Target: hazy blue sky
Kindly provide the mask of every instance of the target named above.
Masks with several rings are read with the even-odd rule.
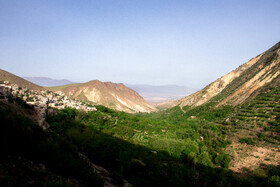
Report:
[[[200,88],[208,84],[271,47],[280,40],[280,0],[274,0],[145,0],[95,0],[90,1],[50,0],[17,0],[0,0],[0,68],[20,76],[42,76],[60,79],[64,78],[78,82],[84,82],[94,79],[104,81],[121,82],[133,84],[149,84],[156,85],[171,84],[184,85],[194,88]]]

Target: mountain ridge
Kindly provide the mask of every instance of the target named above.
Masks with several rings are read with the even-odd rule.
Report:
[[[7,81],[8,81],[13,84],[17,84],[19,86],[23,88],[25,87],[32,90],[42,90],[46,89],[29,81],[22,78],[7,71],[0,69],[0,80]]]
[[[178,102],[181,107],[188,106],[199,106],[210,101],[218,102],[217,107],[228,104],[235,106],[245,101],[257,90],[270,83],[274,78],[279,79],[280,70],[280,61],[279,57],[280,53],[280,42],[274,45],[274,46],[263,53],[243,64],[228,74],[218,79],[199,91],[178,101]]]
[[[155,111],[155,108],[143,99],[138,93],[131,89],[130,89],[123,84],[122,83],[102,82],[98,80],[92,80],[85,83],[80,83],[48,88],[53,91],[63,93],[72,98],[77,99],[84,101],[90,101],[96,104],[100,104],[110,108],[131,113],[138,112],[150,112]]]
[[[111,110],[102,106],[96,106],[96,110],[85,113],[69,108],[63,109],[53,115],[49,115],[47,119],[48,124],[54,138],[48,138],[38,141],[38,133],[30,133],[32,128],[25,128],[26,122],[23,118],[14,118],[20,111],[0,104],[0,111],[4,119],[5,129],[0,131],[4,139],[2,147],[8,148],[6,155],[10,155],[10,149],[14,151],[21,150],[22,145],[27,145],[23,150],[33,156],[34,150],[38,149],[36,158],[45,158],[39,162],[55,168],[60,166],[64,172],[75,171],[74,177],[81,173],[78,178],[84,182],[84,172],[80,172],[82,167],[77,167],[75,160],[69,159],[69,155],[85,155],[86,160],[108,169],[114,176],[119,175],[119,181],[123,178],[128,179],[129,183],[139,186],[147,186],[154,180],[151,186],[158,186],[160,181],[163,186],[175,186],[180,183],[184,186],[218,185],[225,186],[238,185],[253,186],[257,184],[261,186],[273,186],[272,180],[279,186],[279,164],[280,152],[279,148],[280,120],[280,71],[280,42],[270,49],[240,66],[230,73],[218,79],[201,90],[192,95],[182,99],[185,103],[169,109],[148,115],[144,114],[133,115]],[[81,100],[91,99],[97,104],[106,102],[112,108],[120,106],[119,110],[130,112],[136,112],[136,99],[142,104],[141,96],[121,83],[103,82],[96,80],[51,88],[56,92],[63,92],[74,98]],[[68,144],[75,147],[65,149],[69,153],[62,157],[62,151],[55,151],[53,144],[58,148]],[[22,151],[16,154],[15,160],[22,160]],[[34,147],[27,141],[34,139],[36,143]],[[57,162],[49,164],[55,160],[50,155],[58,156]],[[61,136],[64,141],[49,141],[54,140]],[[235,174],[245,178],[241,184],[242,178],[235,178]],[[23,132],[13,135],[24,126]],[[133,143],[137,148],[129,146],[126,142]],[[19,135],[26,132],[33,137]],[[45,141],[49,142],[50,147],[44,147]],[[149,149],[138,149],[140,145]],[[57,164],[64,161],[68,161],[63,165]],[[22,176],[26,179],[30,180],[29,176]],[[161,179],[172,179],[172,181],[165,181]],[[143,176],[143,172],[151,176]],[[107,180],[110,173],[106,172]],[[105,136],[99,137],[103,132]],[[186,172],[191,177],[186,177]],[[18,141],[12,141],[17,137]],[[161,165],[153,165],[157,162]],[[10,168],[16,168],[11,164]],[[126,100],[129,95],[130,100]],[[5,108],[10,108],[12,112]],[[6,147],[6,142],[10,143]]]
[[[76,82],[69,81],[71,80],[63,79],[54,79],[47,77],[22,77],[25,79],[38,85],[45,87],[50,87],[66,85],[70,84],[74,84]]]
[[[132,89],[137,92],[147,101],[151,103],[158,104],[160,103],[172,101],[182,98],[195,92],[198,89],[193,89],[186,86],[179,86],[174,84],[164,85],[160,85],[138,84],[130,84],[124,83],[124,85]],[[53,87],[67,85],[72,84],[76,84],[76,82],[71,81],[67,79],[55,79],[48,77],[22,77],[25,79],[31,82],[40,86],[47,87]]]

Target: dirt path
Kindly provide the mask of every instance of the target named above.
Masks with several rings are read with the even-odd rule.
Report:
[[[250,170],[252,171],[257,168],[262,164],[269,165],[274,165],[276,166],[280,164],[280,146],[272,148],[273,147],[259,147],[245,144],[237,143],[232,143],[227,150],[228,153],[234,157],[230,165],[230,169],[237,173],[241,173],[243,172],[245,168]]]
[[[183,113],[186,113],[186,111],[184,111],[182,105],[179,105],[180,108]]]

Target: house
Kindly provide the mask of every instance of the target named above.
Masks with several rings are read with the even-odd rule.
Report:
[[[26,104],[31,105],[35,105],[35,102],[33,101],[27,101]]]
[[[12,86],[12,90],[18,91],[19,90],[19,86],[17,84],[13,84]]]
[[[47,105],[50,107],[54,107],[53,108],[57,106],[57,103],[51,102]]]
[[[9,89],[12,89],[12,84],[6,84],[5,87]]]

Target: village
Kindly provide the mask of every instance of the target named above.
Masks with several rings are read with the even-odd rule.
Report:
[[[20,98],[27,104],[34,107],[35,110],[41,113],[45,116],[46,112],[50,111],[54,109],[64,109],[68,107],[77,109],[78,110],[83,110],[87,112],[90,111],[95,111],[96,109],[92,104],[88,103],[84,103],[75,99],[71,99],[64,95],[63,93],[59,92],[55,93],[51,91],[47,90],[36,91],[25,88],[20,87],[16,84],[12,84],[8,81],[0,81],[0,100],[4,100],[7,101],[12,100],[16,98]]]

